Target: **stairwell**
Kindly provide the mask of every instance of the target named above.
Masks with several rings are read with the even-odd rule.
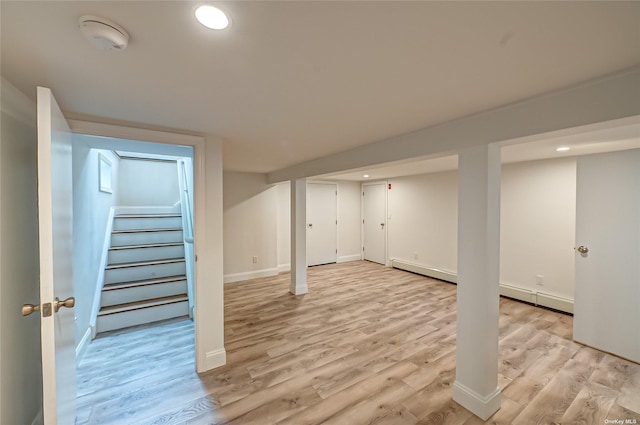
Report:
[[[96,332],[99,333],[177,317],[188,316],[189,310],[184,244],[183,239],[182,218],[180,214],[125,214],[115,216],[111,236],[111,246],[108,253],[107,265],[104,271],[104,284],[101,294],[101,302],[96,323]]]

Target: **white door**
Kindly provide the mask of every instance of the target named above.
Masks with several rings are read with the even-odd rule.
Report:
[[[307,183],[307,262],[308,266],[332,263],[337,262],[337,184],[332,184]]]
[[[75,373],[75,326],[73,309],[61,306],[58,311],[56,299],[64,300],[73,296],[72,261],[72,163],[70,130],[50,90],[38,86],[37,96],[38,146],[38,195],[41,329],[43,382],[43,413],[45,425],[70,425],[75,423],[76,378]]]
[[[370,184],[363,184],[363,247],[364,259],[381,264],[386,264],[386,230],[387,222],[386,218],[387,186],[386,182]]]
[[[574,325],[574,340],[640,363],[640,260],[640,150],[618,152],[580,157],[577,166],[577,204],[576,231]]]

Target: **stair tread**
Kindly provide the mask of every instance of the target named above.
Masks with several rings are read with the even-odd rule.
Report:
[[[143,233],[160,232],[179,231],[183,231],[182,227],[177,227],[175,228],[164,228],[142,229],[138,229],[118,230],[114,230],[113,229],[112,234],[116,234],[137,233]]]
[[[140,301],[101,307],[98,316],[102,316],[129,311],[145,308],[147,308],[169,304],[188,301],[188,295],[185,293],[171,296],[156,298]]]
[[[116,246],[109,249],[110,251],[115,250],[137,249],[140,248],[149,248],[177,246],[185,245],[181,242],[170,242],[168,243],[162,243],[146,244],[132,245]]]
[[[160,213],[156,214],[150,213],[146,213],[148,214],[119,214],[115,216],[116,220],[118,218],[126,218],[124,219],[133,218],[170,218],[181,217],[183,216],[179,213]]]
[[[160,284],[177,282],[184,281],[187,279],[186,275],[177,275],[160,278],[149,279],[114,283],[104,284],[102,291],[108,291],[128,288],[142,286]]]
[[[159,260],[143,261],[130,262],[110,264],[104,270],[111,270],[124,268],[128,268],[142,266],[148,266],[164,264],[171,264],[178,263],[186,261],[184,257],[175,258]]]

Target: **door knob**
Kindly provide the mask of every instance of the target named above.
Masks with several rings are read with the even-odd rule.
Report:
[[[56,297],[54,303],[54,312],[58,312],[61,307],[72,308],[74,307],[75,303],[75,299],[74,297],[70,297],[62,301],[60,301],[58,297]]]
[[[380,223],[381,227],[381,229],[384,229],[385,223]]]
[[[584,254],[588,253],[589,251],[588,247],[584,246],[580,246],[575,249],[579,252],[579,253]]]
[[[27,316],[35,312],[40,310],[40,306],[39,304],[33,305],[35,304],[24,304],[21,309],[21,312],[23,316]]]
[[[313,226],[312,222],[311,224],[310,222],[308,225],[309,228],[312,228]]]

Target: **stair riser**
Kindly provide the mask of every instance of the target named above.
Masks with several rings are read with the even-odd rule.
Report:
[[[152,261],[185,257],[184,256],[184,245],[177,246],[153,247],[114,250],[109,250],[108,264],[117,264],[131,262],[135,262]]]
[[[189,309],[187,300],[182,302],[169,304],[141,309],[128,311],[104,316],[98,316],[96,325],[96,329],[98,333],[158,321],[183,316],[188,316]]]
[[[163,229],[178,228],[182,227],[182,217],[152,217],[130,218],[116,217],[114,221],[114,230],[133,230],[156,229]]]
[[[101,303],[102,307],[141,301],[150,299],[182,294],[187,293],[187,284],[186,280],[174,282],[141,286],[112,290],[103,290],[102,294]]]
[[[105,284],[114,283],[143,280],[164,277],[182,275],[186,274],[185,261],[180,262],[165,264],[150,265],[112,269],[105,270]]]
[[[120,234],[116,233],[111,235],[111,246],[114,247],[149,244],[170,243],[178,243],[183,242],[183,233],[180,229],[173,231],[149,232],[122,233]]]

